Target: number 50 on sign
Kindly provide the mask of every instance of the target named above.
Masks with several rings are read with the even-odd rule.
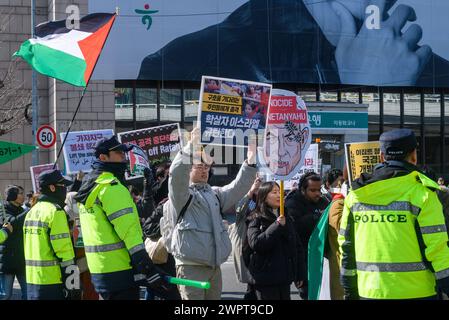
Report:
[[[41,147],[45,148],[49,148],[53,146],[56,142],[56,133],[54,129],[51,126],[47,125],[43,125],[38,129],[37,134],[37,142]]]

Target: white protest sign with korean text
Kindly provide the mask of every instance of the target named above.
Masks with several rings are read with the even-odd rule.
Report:
[[[272,86],[269,84],[232,79],[203,76],[201,85],[198,120],[200,118],[201,140],[202,144],[220,145],[247,146],[247,138],[251,131],[256,134],[264,131],[266,121],[265,118],[270,98]]]
[[[104,129],[102,130],[81,131],[75,132],[70,132],[64,145],[63,151],[66,169],[67,174],[75,174],[80,171],[89,172],[92,170],[91,166],[95,159],[94,149],[97,142],[104,138],[109,138],[114,135],[114,131],[111,129]],[[66,134],[64,131],[61,135],[61,141],[64,140]]]

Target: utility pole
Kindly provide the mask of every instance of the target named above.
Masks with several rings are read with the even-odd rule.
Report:
[[[32,111],[33,109],[32,118],[32,125],[33,145],[37,145],[37,139],[36,134],[38,129],[39,121],[39,107],[38,103],[37,82],[37,75],[35,70],[33,68],[32,73]],[[35,15],[36,7],[35,0],[31,0],[31,38],[35,38]],[[39,164],[39,150],[35,149],[32,153],[32,165],[34,166]]]

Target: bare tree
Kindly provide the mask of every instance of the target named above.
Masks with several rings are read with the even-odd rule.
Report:
[[[22,63],[19,59],[13,59],[10,63],[7,69],[0,70],[0,136],[12,131],[17,128],[23,126],[26,122],[31,123],[31,118],[29,114],[31,110],[31,89],[25,89],[25,82],[18,80],[19,65]],[[5,32],[14,17],[11,11],[6,13],[0,12],[0,32]]]

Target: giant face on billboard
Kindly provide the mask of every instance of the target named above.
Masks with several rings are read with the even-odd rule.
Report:
[[[170,0],[119,0],[113,1],[89,0],[89,12],[112,12],[118,4],[120,11],[94,75],[95,79],[191,80],[199,81],[203,75],[242,79],[261,82],[343,84],[386,86],[408,86],[449,87],[449,39],[446,35],[449,25],[446,15],[449,11],[449,0],[248,0]]]

